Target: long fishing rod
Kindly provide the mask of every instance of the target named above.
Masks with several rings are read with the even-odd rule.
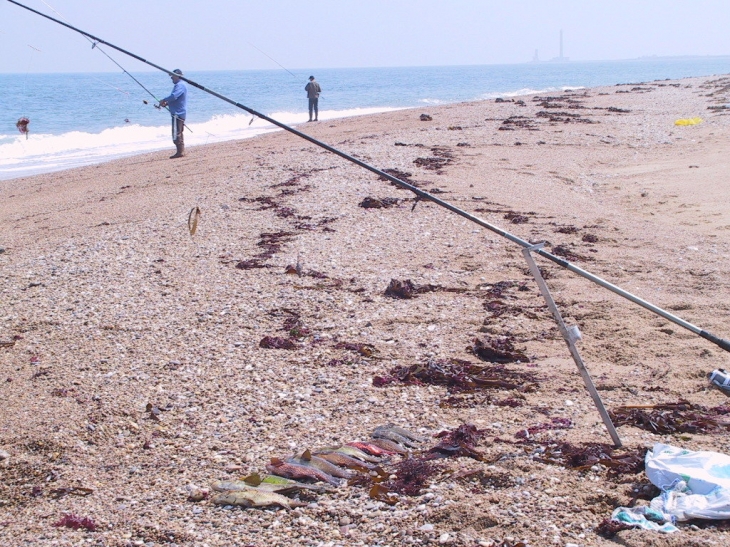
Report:
[[[425,200],[432,202],[525,248],[532,248],[533,244],[499,228],[494,225],[393,176],[359,160],[331,146],[276,120],[205,87],[198,83],[183,76],[179,76],[182,80],[197,88],[264,120],[371,172],[415,194],[416,201]],[[540,249],[533,252],[578,275],[595,283],[620,296],[686,329],[715,344],[724,350],[730,352],[730,341],[718,337],[614,285],[567,261],[544,250]],[[14,0],[7,1],[95,40],[172,76],[172,71],[157,65],[137,55],[70,25],[26,6]]]

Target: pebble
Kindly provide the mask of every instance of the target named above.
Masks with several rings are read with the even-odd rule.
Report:
[[[448,542],[450,538],[450,535],[447,533],[443,533],[439,538],[439,543],[444,544]]]
[[[10,454],[6,451],[2,450],[0,450],[0,461],[9,459],[10,458]]]
[[[430,532],[434,530],[434,526],[431,524],[425,524],[419,528],[419,531],[426,532]]]

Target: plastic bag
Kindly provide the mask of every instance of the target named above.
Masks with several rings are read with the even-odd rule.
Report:
[[[705,451],[691,451],[668,445],[657,443],[646,455],[646,472],[650,481],[662,490],[662,494],[651,502],[651,508],[671,516],[680,521],[696,518],[711,519],[730,519],[730,456],[720,453]]]
[[[702,451],[691,451],[669,445],[658,443],[646,455],[645,460],[647,477],[656,486],[663,490],[669,489],[677,479],[684,481],[692,493],[706,495],[718,487],[730,490],[730,456],[716,452]]]
[[[656,510],[669,515],[678,521],[684,521],[696,518],[721,520],[730,518],[730,490],[718,486],[706,495],[692,493],[687,487],[684,481],[679,480],[673,486],[651,502],[651,507]]]

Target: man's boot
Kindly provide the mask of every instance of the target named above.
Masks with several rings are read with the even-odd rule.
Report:
[[[184,145],[181,141],[177,141],[174,143],[176,146],[176,152],[174,155],[170,156],[170,159],[179,158],[184,156]]]

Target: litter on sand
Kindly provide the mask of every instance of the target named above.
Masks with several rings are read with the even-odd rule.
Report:
[[[689,118],[679,119],[675,121],[675,125],[680,126],[684,126],[697,125],[703,122],[702,118],[696,117],[692,118]]]
[[[618,507],[614,511],[609,522],[604,522],[603,529],[609,534],[621,529],[640,528],[667,533],[677,532],[676,523],[693,519],[730,520],[730,456],[721,453],[706,451],[692,451],[669,445],[656,443],[652,450],[647,451],[645,458],[646,474],[650,481],[661,490],[661,494],[650,501],[649,506],[631,507]]]

